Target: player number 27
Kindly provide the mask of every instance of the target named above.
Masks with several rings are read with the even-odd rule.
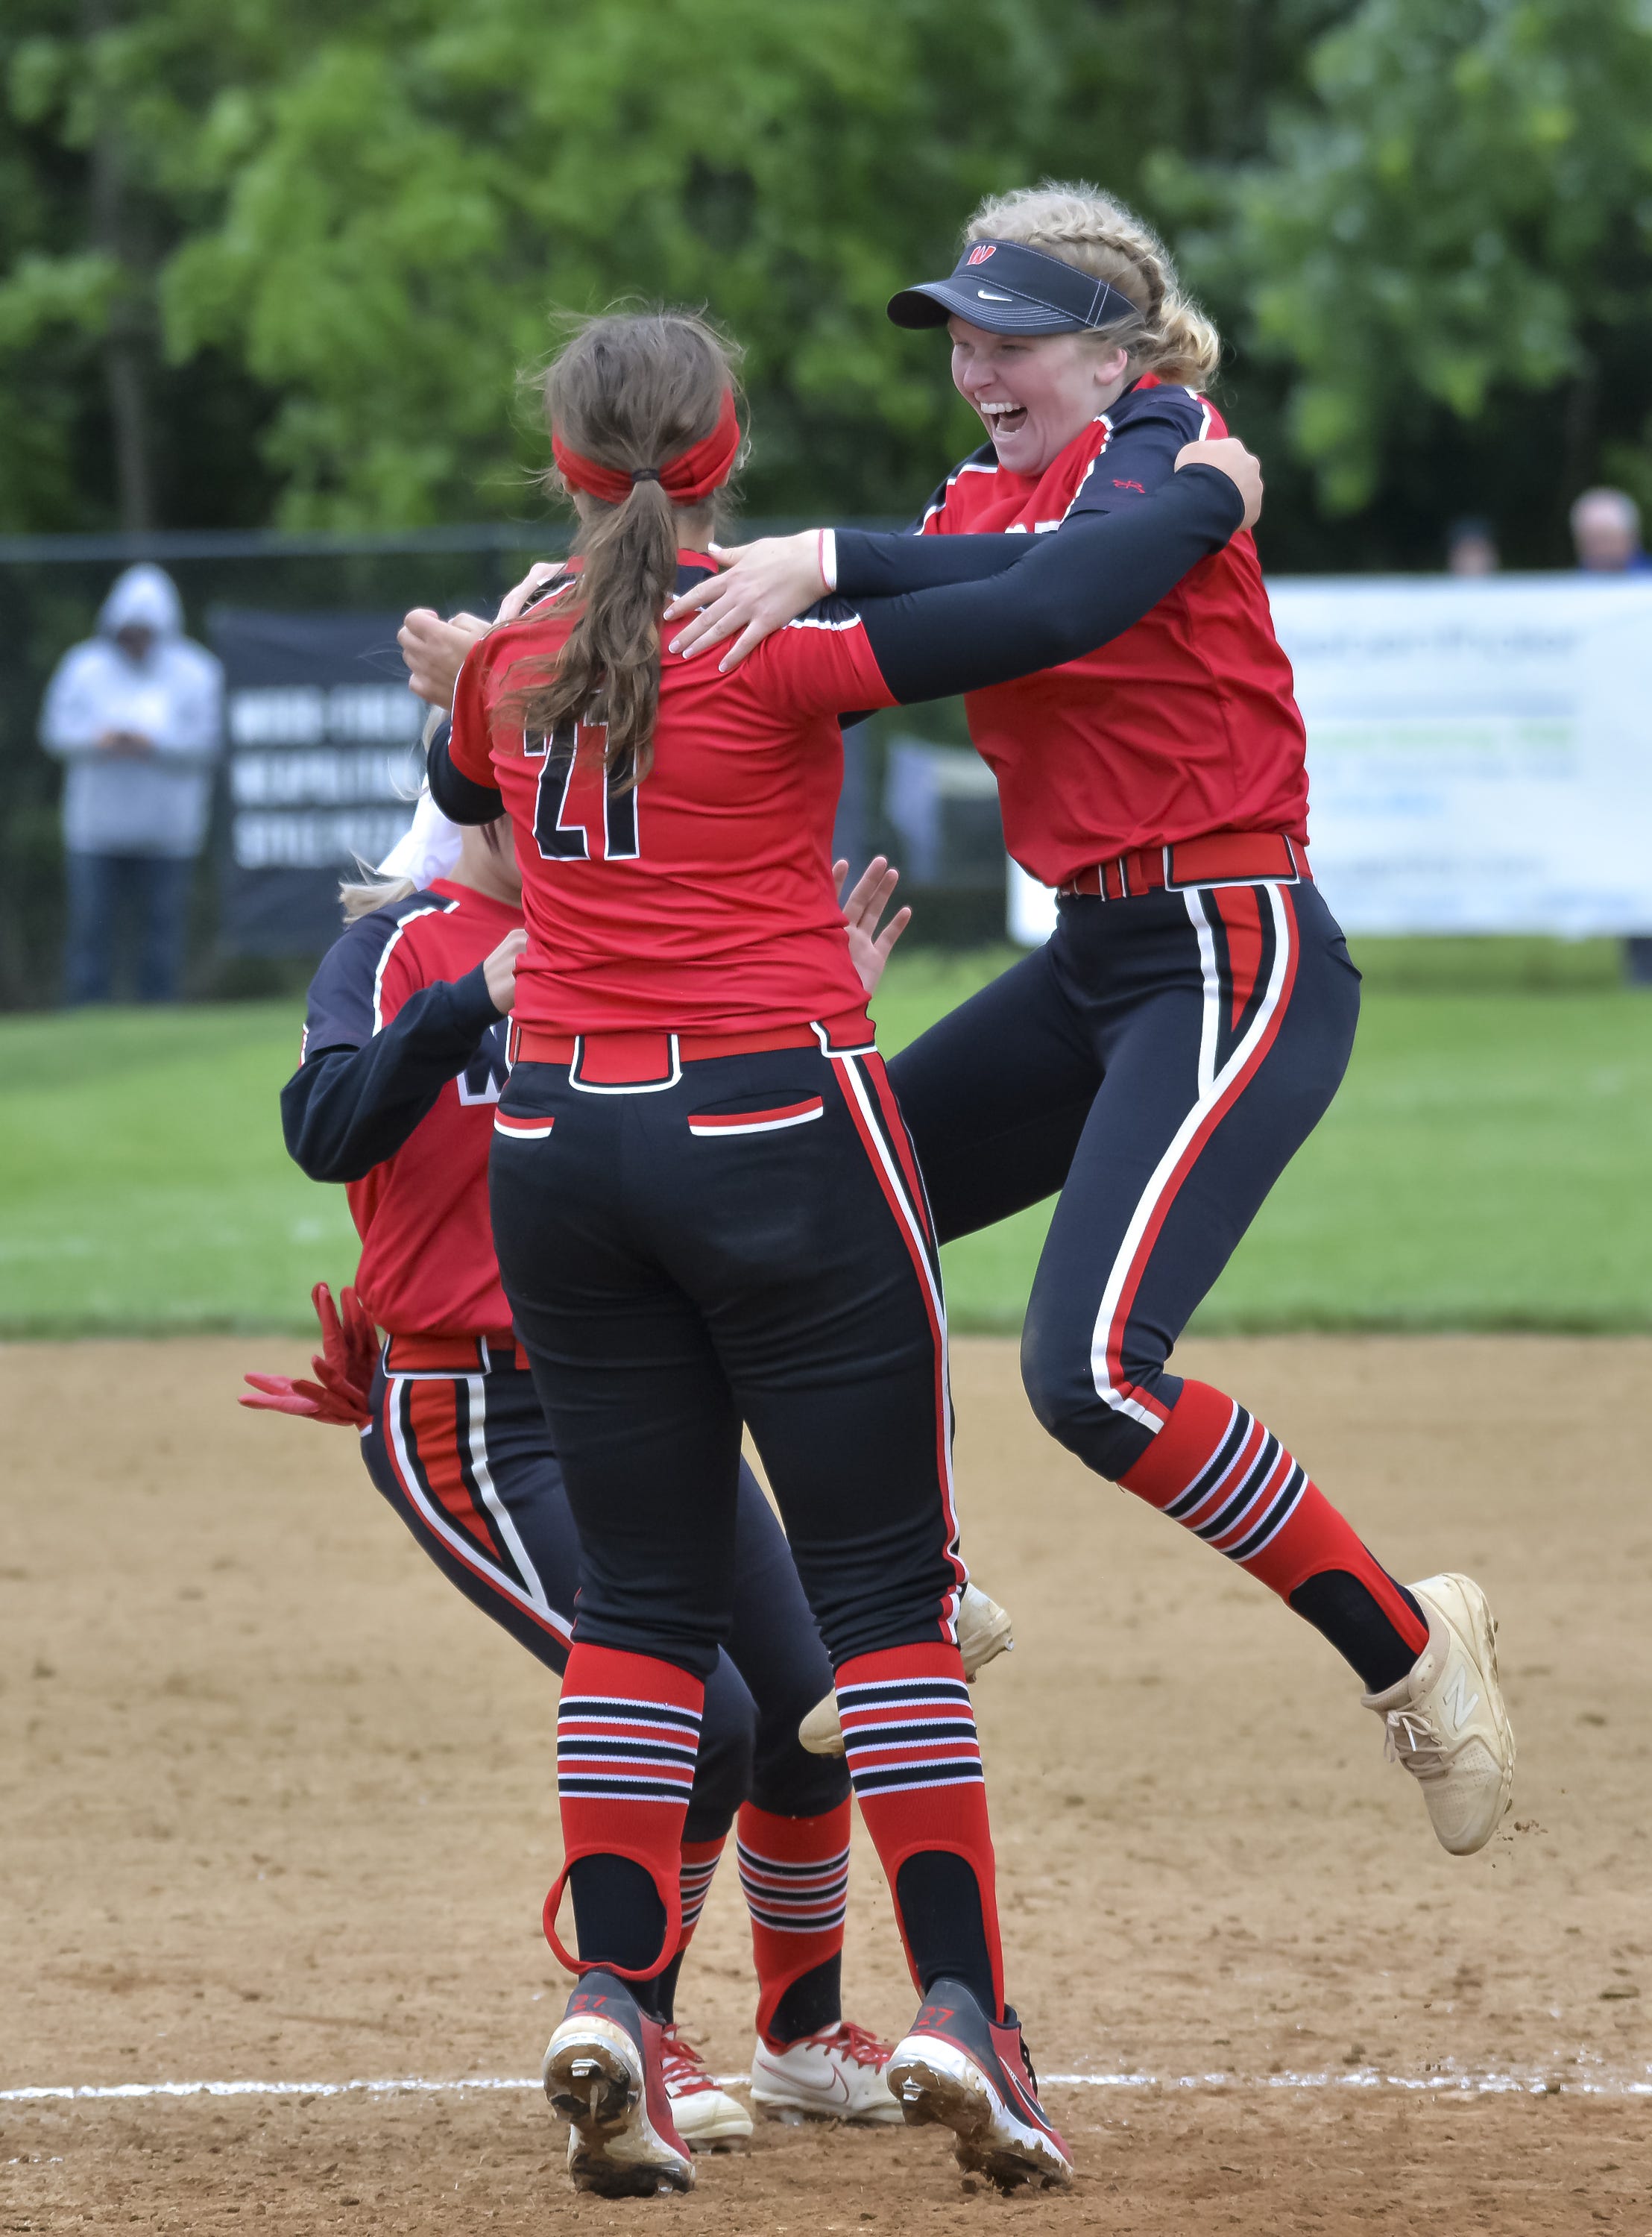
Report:
[[[636,860],[640,855],[637,786],[627,786],[603,765],[607,726],[565,723],[536,743],[524,738],[526,758],[541,760],[533,831],[542,858],[547,861]]]

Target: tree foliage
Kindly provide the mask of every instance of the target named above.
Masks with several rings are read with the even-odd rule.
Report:
[[[1524,501],[1552,544],[1564,498],[1591,476],[1645,477],[1652,190],[1652,0],[362,0],[346,10],[288,0],[15,0],[0,30],[0,526],[85,526],[148,503],[164,519],[382,526],[524,511],[544,445],[512,381],[547,350],[552,313],[589,311],[624,294],[702,302],[743,341],[757,438],[747,493],[754,511],[885,511],[910,502],[972,428],[949,395],[933,338],[893,333],[882,307],[895,285],[941,263],[977,195],[1046,172],[1099,177],[1168,224],[1235,343],[1227,386],[1238,423],[1269,447],[1273,551],[1298,564],[1423,557],[1449,511]]]

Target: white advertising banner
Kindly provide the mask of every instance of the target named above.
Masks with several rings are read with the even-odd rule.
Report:
[[[1310,841],[1315,874],[1344,928],[1361,934],[1537,933],[1576,936],[1652,932],[1652,572],[1618,577],[1526,574],[1466,580],[1441,577],[1277,578],[1268,584],[1279,638],[1292,661],[1309,742]],[[1041,940],[1054,925],[1054,898],[1010,865],[1010,931],[1024,943]]]

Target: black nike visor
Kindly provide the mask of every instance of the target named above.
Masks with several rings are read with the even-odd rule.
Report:
[[[986,331],[1009,335],[1040,335],[1093,330],[1138,314],[1136,307],[1120,291],[1057,258],[1019,243],[983,241],[966,245],[951,277],[905,288],[890,299],[886,314],[894,324],[909,328],[940,327],[954,314]]]

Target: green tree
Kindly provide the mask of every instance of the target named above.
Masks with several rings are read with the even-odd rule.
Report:
[[[1644,0],[1366,0],[1310,54],[1307,99],[1279,107],[1260,161],[1200,173],[1162,158],[1154,174],[1160,191],[1187,223],[1188,264],[1235,318],[1253,367],[1281,369],[1285,430],[1330,515],[1405,505],[1420,465],[1438,518],[1441,489],[1502,515],[1505,535],[1530,556],[1563,557],[1564,500],[1603,472],[1652,492],[1647,363],[1652,348],[1652,10]]]

